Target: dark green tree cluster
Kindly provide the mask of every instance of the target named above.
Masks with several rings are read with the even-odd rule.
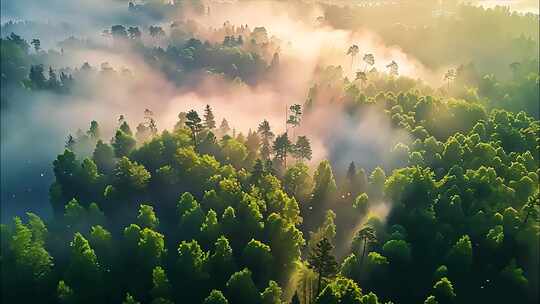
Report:
[[[422,95],[417,91],[396,94],[388,93],[367,97],[359,90],[352,93],[346,85],[342,89],[345,104],[343,110],[351,114],[376,108],[384,108],[394,128],[408,131],[412,139],[407,145],[399,144],[388,150],[400,164],[387,178],[383,170],[374,170],[368,179],[363,169],[358,169],[352,162],[343,182],[338,185],[340,199],[350,201],[357,208],[368,208],[376,204],[374,198],[391,203],[392,208],[384,226],[377,218],[369,218],[370,234],[359,233],[352,245],[353,252],[342,263],[341,273],[359,283],[362,287],[375,292],[382,298],[400,302],[461,303],[513,301],[534,303],[538,297],[538,242],[540,230],[538,219],[538,177],[540,173],[539,140],[540,122],[524,112],[511,112],[500,109],[487,110],[483,104],[459,99]],[[348,220],[338,209],[336,223]]]
[[[187,301],[194,303],[226,301],[233,303],[279,303],[283,298],[281,288],[300,259],[304,238],[298,226],[301,220],[298,202],[283,190],[280,180],[271,173],[271,166],[257,161],[261,168],[245,166],[249,145],[258,156],[260,145],[249,139],[224,137],[219,143],[211,131],[215,126],[212,110],[208,105],[203,123],[195,111],[187,112],[185,126],[173,132],[166,131],[138,144],[125,118],[121,116],[119,126],[110,144],[102,140],[97,122],[92,122],[89,131],[76,138],[54,162],[55,182],[51,188],[51,199],[55,212],[54,218],[46,225],[35,214],[29,214],[27,224],[15,217],[13,224],[2,226],[2,278],[17,277],[2,281],[2,299],[9,302],[16,298],[24,301],[80,303],[113,302],[169,303]],[[84,139],[95,146],[94,153],[74,153]],[[215,150],[207,150],[210,143]]]

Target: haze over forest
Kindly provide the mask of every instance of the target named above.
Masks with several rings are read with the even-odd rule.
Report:
[[[1,86],[0,191],[2,303],[292,303],[310,304],[343,303],[537,303],[539,299],[539,221],[540,128],[539,1],[485,1],[221,0],[87,0],[65,1],[2,0],[1,5]]]

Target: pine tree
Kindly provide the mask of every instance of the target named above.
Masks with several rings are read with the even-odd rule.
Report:
[[[192,131],[192,136],[195,147],[197,147],[198,143],[198,134],[202,131],[203,127],[202,121],[199,116],[197,112],[193,110],[191,110],[187,113],[186,118],[187,119],[185,123]]]
[[[306,160],[310,160],[312,157],[312,151],[309,139],[305,136],[299,136],[297,139],[296,143],[293,148],[293,155],[298,159],[301,161]]]
[[[337,273],[338,269],[338,264],[335,258],[331,253],[333,247],[327,238],[323,238],[322,240],[317,243],[315,247],[310,253],[308,259],[308,268],[313,269],[318,275],[318,280],[317,284],[316,295],[318,295],[320,291],[321,282],[323,278],[328,277],[332,277]]]
[[[258,133],[261,135],[262,141],[262,145],[260,150],[261,156],[263,160],[268,160],[270,157],[271,152],[271,148],[270,144],[274,136],[269,123],[266,119],[259,125],[258,129]]]
[[[207,104],[205,108],[204,119],[204,123],[206,128],[211,129],[209,130],[215,129],[216,125],[215,118],[213,113],[211,107]]]
[[[291,142],[288,137],[287,133],[282,133],[284,134],[277,136],[273,144],[273,149],[276,159],[278,159],[284,166],[286,169],[286,161],[288,153],[289,152],[291,151],[292,146]]]
[[[227,120],[225,119],[223,119],[220,125],[219,129],[219,133],[222,137],[223,136],[227,135],[230,131],[231,129],[229,125]]]

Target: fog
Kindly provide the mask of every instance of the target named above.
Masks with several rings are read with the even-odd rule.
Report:
[[[86,38],[95,40],[97,48],[67,50],[62,56],[63,67],[76,68],[87,62],[98,69],[101,63],[106,62],[117,71],[129,69],[129,76],[99,77],[78,84],[69,96],[39,93],[13,97],[12,107],[2,111],[2,221],[29,208],[48,215],[48,187],[53,180],[52,161],[62,150],[67,135],[79,129],[86,130],[91,120],[97,120],[104,131],[104,139],[110,139],[119,115],[125,115],[132,128],[143,120],[143,111],[148,108],[153,111],[160,130],[173,128],[179,112],[194,109],[201,111],[206,104],[212,105],[218,122],[225,117],[237,132],[247,133],[249,129],[254,130],[263,119],[269,120],[275,134],[284,132],[287,105],[304,103],[316,68],[329,65],[342,66],[347,77],[352,78],[356,70],[363,68],[359,58],[351,69],[351,57],[346,55],[347,48],[354,43],[360,47],[360,54],[373,53],[377,59],[376,68],[382,71],[392,59],[399,63],[401,75],[437,82],[440,74],[426,69],[420,62],[397,47],[384,45],[378,36],[365,28],[355,32],[334,29],[316,21],[323,12],[314,5],[306,9],[282,2],[261,1],[232,4],[215,4],[210,7],[210,16],[192,17],[204,28],[219,27],[226,21],[236,25],[247,24],[252,28],[264,25],[270,37],[279,42],[280,70],[266,81],[250,86],[229,80],[222,76],[202,72],[192,73],[181,86],[176,86],[159,72],[146,65],[141,55],[127,48],[111,48],[100,34],[104,27],[124,22],[125,3],[118,1],[87,1],[67,2],[58,0],[53,2],[21,1],[2,1],[3,17],[18,20],[32,19],[41,22],[65,22],[76,25],[76,33]],[[396,143],[409,141],[407,135],[392,128],[387,117],[374,111],[351,117],[345,115],[339,105],[329,103],[320,106],[305,118],[295,135],[306,135],[311,139],[314,152],[313,167],[321,160],[329,159],[337,171],[344,171],[351,160],[371,171],[376,164],[393,165],[389,152]]]

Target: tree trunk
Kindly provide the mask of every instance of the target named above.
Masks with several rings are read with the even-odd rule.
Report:
[[[320,292],[320,288],[322,279],[322,274],[320,271],[318,274],[318,279],[316,291],[316,296],[318,296]]]
[[[360,267],[362,267],[365,254],[366,248],[366,240],[364,240],[363,248],[360,262]]]
[[[305,276],[305,271],[304,274],[304,291],[303,289],[304,297],[303,295],[304,299],[304,304],[307,304],[308,302],[308,295],[307,290],[308,290],[307,286],[308,286],[307,278]]]

